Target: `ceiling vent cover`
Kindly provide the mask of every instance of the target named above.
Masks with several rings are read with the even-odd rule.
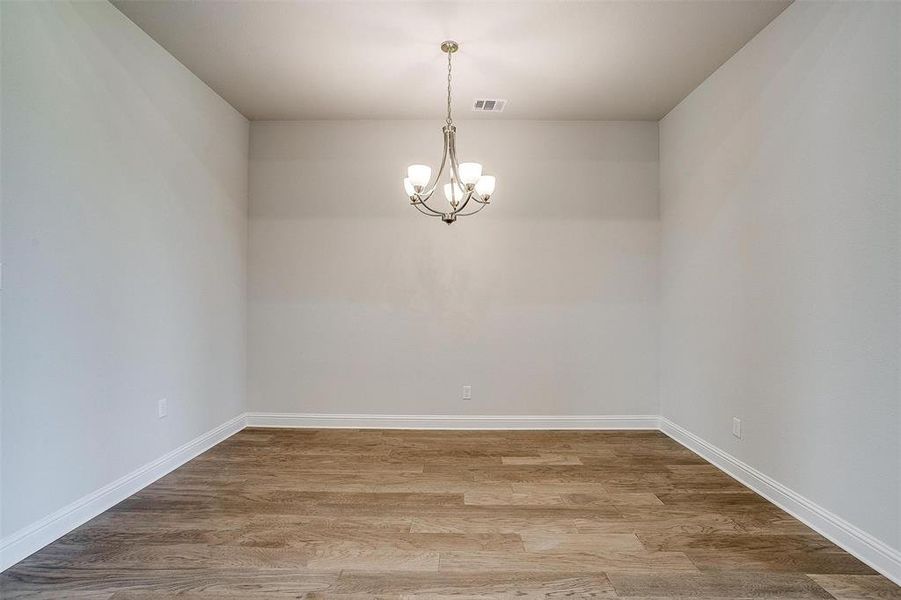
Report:
[[[472,110],[475,112],[503,112],[505,106],[508,100],[500,99],[475,99],[473,105]]]

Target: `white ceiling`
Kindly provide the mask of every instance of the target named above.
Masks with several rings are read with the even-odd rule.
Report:
[[[277,2],[251,1],[113,0],[117,7],[249,119],[442,118],[445,103],[446,61],[438,46],[446,38],[456,39],[462,46],[454,58],[455,117],[547,119],[658,120],[784,9],[790,2],[767,0],[560,2],[390,2],[360,1]],[[509,100],[505,113],[476,115],[469,110],[475,97],[495,97]]]

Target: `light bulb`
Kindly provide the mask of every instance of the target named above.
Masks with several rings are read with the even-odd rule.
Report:
[[[475,186],[476,193],[483,198],[489,198],[495,189],[496,180],[495,176],[482,175]]]
[[[431,168],[425,165],[415,164],[408,167],[407,172],[410,183],[416,188],[424,188],[428,183],[431,176]]]
[[[404,179],[404,188],[408,196],[409,197],[413,197],[416,193],[415,189],[414,189],[409,177]]]
[[[448,183],[443,186],[445,196],[448,202],[452,204],[458,204],[462,200],[463,196],[463,191],[460,186],[455,183],[454,184]],[[454,197],[452,201],[451,193],[451,189],[453,185]]]
[[[458,165],[460,179],[463,184],[468,186],[476,184],[480,177],[482,172],[482,166],[480,163],[470,162],[465,162]]]

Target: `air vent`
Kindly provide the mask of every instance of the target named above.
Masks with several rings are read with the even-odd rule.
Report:
[[[473,104],[472,110],[475,112],[502,112],[507,102],[505,99],[476,99]]]

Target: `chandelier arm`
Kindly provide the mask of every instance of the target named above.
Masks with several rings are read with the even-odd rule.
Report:
[[[455,209],[451,214],[457,214],[464,210],[472,196],[472,192],[467,192],[464,201],[457,207]]]
[[[422,198],[419,202],[414,204],[414,206],[420,206],[424,208],[432,214],[432,216],[443,216],[444,213],[436,210],[428,205]]]
[[[445,214],[441,211],[436,210],[427,204],[437,188],[437,187],[440,182],[440,178],[426,195],[419,194],[419,201],[415,204],[419,204],[427,210],[436,215],[442,215]]]
[[[424,215],[430,217],[440,217],[444,214],[433,211],[428,207],[426,207],[430,212],[423,210],[420,205],[425,206],[425,205],[421,203],[416,203],[412,205],[420,212]]]
[[[470,216],[476,214],[482,210],[486,207],[488,203],[481,203],[478,208],[472,211],[465,213],[460,213],[456,215],[461,217],[465,216]]]
[[[444,146],[442,159],[436,176],[434,182],[430,188],[424,190],[418,194],[421,199],[428,200],[432,195],[439,185],[446,166],[448,155],[448,131],[445,127],[444,134]]]
[[[463,186],[459,176],[459,168],[456,156],[455,139],[455,133],[451,131],[449,139],[449,154],[452,179],[456,181],[459,186],[463,189]]]
[[[439,216],[444,214],[443,212],[435,210],[426,203],[430,198],[434,192],[434,185],[433,189],[429,191],[428,195],[423,196],[422,194],[418,194],[418,200],[411,203],[418,207],[420,206],[424,208],[434,216]]]
[[[468,203],[469,205],[469,199],[473,197],[471,195],[467,195],[466,198],[460,206],[455,210],[454,210],[453,214],[457,215],[465,208]]]
[[[458,162],[456,155],[455,140],[455,136],[451,139],[450,150],[451,168],[453,174],[459,183],[459,177],[458,173],[459,169]],[[469,199],[473,199],[480,204],[488,204],[475,189],[474,189],[467,192],[468,196],[462,206],[456,212],[462,211]],[[463,188],[462,184],[459,184],[461,188]]]
[[[460,179],[458,162],[456,157],[455,140],[455,136],[452,131],[450,139],[449,151],[451,167],[452,181],[456,181],[461,190],[465,189]],[[466,191],[466,196],[460,207],[455,207],[451,214],[457,214],[463,211],[475,192],[474,190]]]
[[[417,195],[420,202],[425,202],[429,200],[433,194],[435,190],[433,185],[433,189],[429,190],[427,194],[422,193],[418,194]]]
[[[426,201],[430,199],[435,190],[435,186],[433,186],[432,189],[426,191],[429,193],[425,193],[425,192],[417,194],[419,201]]]
[[[490,201],[482,200],[480,195],[474,190],[468,192],[465,201],[455,210],[450,214],[455,214],[459,216],[468,216],[477,213],[490,203]],[[480,206],[477,210],[467,213],[462,213],[466,206],[470,200],[475,200]]]

